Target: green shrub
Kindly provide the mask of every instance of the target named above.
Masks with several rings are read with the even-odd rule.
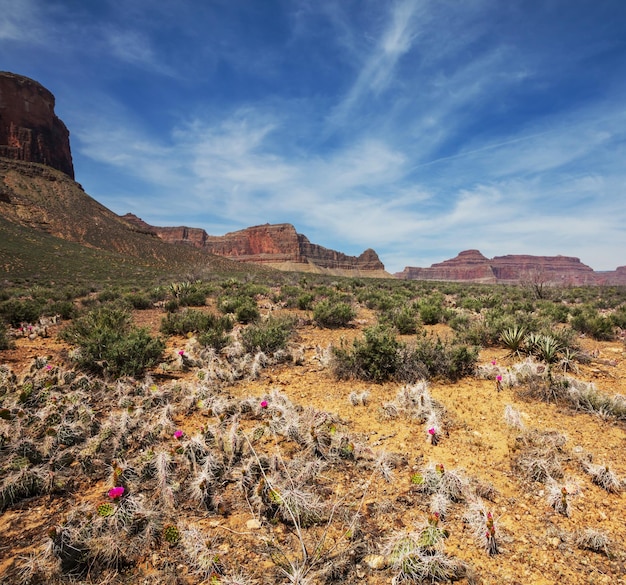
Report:
[[[572,328],[597,340],[610,340],[614,338],[614,324],[611,318],[600,315],[597,311],[588,308],[584,310],[579,310],[572,318],[570,324]]]
[[[206,347],[212,347],[218,352],[228,345],[230,337],[227,333],[230,329],[223,328],[217,327],[207,330],[198,334],[197,339],[200,344]],[[230,328],[232,328],[232,325],[229,320]]]
[[[7,328],[4,323],[0,322],[0,350],[10,349],[13,346],[8,336]]]
[[[621,306],[623,307],[618,308],[615,312],[611,314],[610,318],[615,327],[618,327],[622,329],[626,329],[626,306]]]
[[[145,295],[141,293],[130,293],[123,298],[135,309],[138,310],[146,310],[152,307],[152,302],[150,298]]]
[[[259,309],[256,304],[253,300],[248,300],[237,307],[235,311],[235,316],[236,320],[240,323],[245,324],[251,323],[259,319],[260,315]]]
[[[282,317],[271,317],[262,322],[250,325],[242,332],[242,341],[244,348],[247,353],[253,353],[260,351],[267,354],[271,354],[286,347],[287,342],[293,331],[295,325],[293,319]]]
[[[355,339],[351,347],[344,345],[338,347],[333,347],[333,372],[338,379],[347,379],[354,378],[373,381],[379,383],[395,378],[399,363],[399,351],[402,345],[396,338],[392,329],[382,326],[375,326],[364,330],[364,339]]]
[[[189,333],[205,333],[213,330],[228,331],[232,330],[232,322],[230,318],[226,316],[222,317],[196,310],[190,309],[186,309],[178,313],[169,313],[162,319],[160,329],[163,334],[170,335],[185,335]]]
[[[73,302],[69,300],[65,300],[61,301],[57,301],[52,303],[46,307],[46,314],[51,315],[59,315],[62,319],[67,320],[75,318],[78,314],[78,310]]]
[[[191,287],[191,288],[185,291],[178,296],[178,301],[180,305],[185,307],[194,306],[198,307],[206,305],[206,294],[204,290],[195,287]]]
[[[254,322],[260,317],[260,313],[258,309],[254,298],[244,294],[238,294],[236,295],[223,295],[218,298],[217,306],[220,311],[225,314],[234,314],[237,321],[244,324]]]
[[[304,293],[299,295],[297,299],[297,308],[301,310],[311,310],[316,297],[314,293]]]
[[[298,297],[302,294],[302,290],[299,286],[285,285],[281,289],[281,290],[276,300],[283,302],[286,307],[291,308],[295,308],[298,303]]]
[[[163,342],[150,336],[146,329],[135,328],[132,324],[131,315],[124,309],[108,306],[104,306],[95,309],[70,324],[60,335],[63,339],[77,346],[80,350],[76,359],[80,367],[89,371],[116,376],[139,376],[148,368],[154,366],[160,359],[165,346]]]
[[[478,348],[468,346],[455,340],[451,342],[443,340],[437,336],[423,336],[414,347],[406,351],[402,361],[403,367],[402,381],[413,382],[417,379],[416,374],[422,374],[418,377],[446,379],[452,381],[456,381],[462,378],[473,374],[479,355]]]
[[[14,327],[19,327],[21,323],[35,323],[43,313],[43,301],[36,301],[32,299],[21,299],[13,298],[0,303],[0,314],[4,320]]]
[[[403,307],[397,308],[385,313],[381,317],[381,323],[387,323],[396,329],[401,335],[408,335],[415,334],[418,329],[418,321],[416,311],[405,304]]]
[[[350,303],[342,302],[338,302],[328,299],[319,302],[314,306],[313,313],[313,319],[318,326],[326,328],[335,328],[344,327],[356,317],[356,312]]]
[[[426,325],[433,325],[444,321],[444,312],[443,307],[439,304],[428,303],[419,304],[419,315],[422,322]]]

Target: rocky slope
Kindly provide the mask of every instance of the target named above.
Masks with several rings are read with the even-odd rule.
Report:
[[[171,246],[162,241],[152,232],[130,224],[85,193],[81,186],[64,173],[44,165],[0,158],[0,218],[33,232],[32,237],[22,236],[25,242],[18,248],[26,251],[31,245],[30,240],[36,239],[36,232],[50,235],[71,242],[75,242],[87,248],[112,252],[122,258],[139,260],[143,264],[153,266],[166,266],[174,269],[183,267],[192,273],[196,268],[218,267],[231,270],[238,268],[235,263],[200,250],[182,246]],[[8,228],[4,221],[0,226],[0,240],[13,238],[17,232]],[[0,260],[7,252],[4,246],[0,246]],[[21,230],[21,234],[28,234],[28,230]],[[12,263],[8,261],[8,272]]]
[[[466,250],[454,258],[434,264],[427,268],[407,267],[401,272],[395,274],[398,278],[410,280],[431,280],[511,284],[529,282],[540,284],[581,285],[626,285],[626,267],[620,267],[614,271],[597,272],[574,257],[559,256],[505,255],[488,259],[477,250]]]
[[[159,227],[151,226],[133,214],[127,214],[122,218],[140,229],[157,235],[164,241],[175,244],[186,244],[241,262],[247,262],[268,265],[278,269],[328,273],[340,275],[351,275],[385,277],[390,276],[374,250],[368,249],[359,256],[351,256],[311,243],[306,236],[299,234],[291,224],[268,224],[256,226],[218,236],[209,235],[202,229],[186,227]]]
[[[69,140],[69,131],[61,120],[54,113],[55,99],[53,94],[37,82],[26,77],[7,72],[0,72],[0,157],[29,162],[41,163],[56,169],[74,179],[74,172]]]

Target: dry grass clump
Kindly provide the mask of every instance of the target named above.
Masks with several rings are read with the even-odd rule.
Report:
[[[588,550],[610,556],[609,550],[610,540],[608,535],[603,531],[591,528],[586,529],[578,532],[575,538],[575,543],[577,547],[584,550]]]
[[[521,474],[527,481],[545,482],[551,479],[559,479],[563,477],[562,463],[565,457],[564,448],[567,438],[556,431],[539,431],[534,429],[526,432],[516,438],[514,448],[513,469]]]
[[[609,465],[598,465],[583,460],[582,465],[583,470],[589,475],[593,483],[607,491],[607,492],[616,494],[622,492],[626,484],[623,479],[619,478],[615,472],[610,469]]]
[[[428,524],[424,525],[416,531],[395,533],[390,536],[383,550],[384,561],[395,573],[391,582],[395,585],[403,583],[418,583],[459,580],[467,576],[469,568],[466,563],[445,553],[443,549],[443,541],[446,537],[445,531],[439,528],[436,522],[431,520]]]

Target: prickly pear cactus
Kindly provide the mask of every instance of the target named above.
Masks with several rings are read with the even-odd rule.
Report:
[[[163,534],[166,541],[171,544],[176,544],[180,539],[180,532],[178,528],[174,525],[168,525],[164,527]]]
[[[109,503],[103,503],[98,506],[97,510],[97,514],[102,517],[107,517],[112,516],[115,512],[115,508],[113,504]]]

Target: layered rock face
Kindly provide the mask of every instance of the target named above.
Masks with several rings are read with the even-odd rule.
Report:
[[[469,250],[460,253],[457,257],[435,264],[428,268],[407,267],[400,273],[395,274],[398,278],[412,280],[428,280],[514,284],[526,282],[566,285],[595,285],[600,284],[619,285],[626,284],[626,266],[610,272],[595,272],[577,258],[564,256],[547,256],[513,255],[499,256],[489,259],[476,250]]]
[[[41,163],[63,172],[73,179],[74,173],[69,140],[69,132],[65,125],[54,113],[55,99],[52,93],[37,82],[26,77],[7,72],[0,72],[0,157],[28,162]]]
[[[395,274],[399,278],[409,280],[425,280],[458,281],[484,283],[496,283],[496,277],[491,267],[488,259],[477,250],[462,251],[457,257],[442,262],[434,264],[430,268],[407,267],[400,273]]]
[[[228,233],[223,236],[211,236],[201,229],[185,227],[159,227],[151,226],[132,214],[126,214],[123,219],[142,229],[152,231],[165,241],[176,244],[187,244],[237,261],[271,265],[272,267],[294,270],[306,270],[310,267],[342,272],[362,272],[385,277],[384,266],[374,250],[368,249],[357,257],[348,255],[311,243],[306,236],[298,234],[292,224],[266,224]]]

